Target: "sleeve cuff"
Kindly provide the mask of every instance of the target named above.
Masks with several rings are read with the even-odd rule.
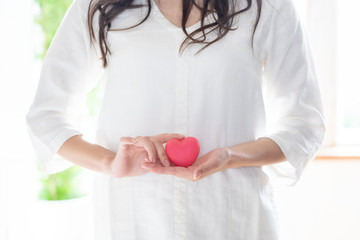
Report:
[[[42,171],[47,174],[54,174],[65,170],[73,166],[73,163],[61,157],[57,152],[65,141],[71,137],[77,135],[82,135],[82,133],[76,129],[66,128],[61,130],[59,134],[54,138],[47,143],[44,142],[37,137],[32,131],[29,126],[27,128],[30,138],[35,150],[37,160]]]
[[[262,166],[263,171],[275,182],[282,184],[293,186],[298,182],[303,172],[305,167],[309,161],[313,159],[309,155],[305,155],[304,152],[300,152],[299,149],[297,151],[289,146],[298,146],[299,144],[294,142],[294,138],[288,137],[280,136],[280,134],[269,134],[260,138],[268,138],[274,141],[280,148],[286,157],[286,161],[279,163],[268,165]]]

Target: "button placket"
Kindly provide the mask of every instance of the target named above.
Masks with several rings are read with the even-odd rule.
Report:
[[[188,65],[186,61],[187,55],[185,50],[184,55],[180,55],[176,52],[177,57],[176,62],[177,62],[176,83],[175,113],[175,132],[187,136],[188,132],[188,71]],[[174,177],[174,200],[173,204],[174,210],[174,240],[182,240],[186,239],[186,190],[187,180],[183,178],[178,177]],[[181,45],[183,34],[178,34],[180,35],[176,38],[177,46]]]

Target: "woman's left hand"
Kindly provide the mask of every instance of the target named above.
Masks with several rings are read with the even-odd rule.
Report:
[[[176,166],[173,163],[170,167],[165,167],[161,164],[159,162],[155,163],[145,162],[140,166],[152,172],[160,174],[170,174],[179,177],[185,178],[191,181],[199,180],[216,172],[224,170],[230,167],[231,149],[223,147],[225,148],[217,148],[205,154],[196,160],[192,165],[188,167],[184,167]]]

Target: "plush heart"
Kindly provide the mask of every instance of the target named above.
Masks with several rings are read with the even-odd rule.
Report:
[[[181,140],[175,138],[171,139],[167,142],[165,147],[165,151],[169,159],[174,165],[179,166],[186,167],[190,166],[194,163],[198,156],[200,151],[200,147],[199,142],[196,138],[192,137],[187,137]]]

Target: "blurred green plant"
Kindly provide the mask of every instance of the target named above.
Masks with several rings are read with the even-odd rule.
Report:
[[[40,8],[40,15],[36,16],[34,20],[36,24],[40,25],[44,36],[44,40],[43,45],[42,52],[36,55],[37,58],[43,59],[49,46],[66,11],[72,2],[72,0],[34,0]]]
[[[42,176],[40,180],[42,184],[42,187],[39,192],[38,198],[42,200],[62,200],[76,198],[81,197],[87,195],[82,186],[81,182],[82,174],[82,169],[76,166],[68,168],[67,170],[55,174],[47,175]]]
[[[80,180],[83,170],[83,169],[77,166],[72,166],[66,170],[55,174],[45,176],[43,175],[40,180],[42,184],[38,197],[43,200],[62,200],[80,197],[87,194],[81,189],[79,178]],[[40,53],[35,53],[35,58],[43,60],[55,34],[68,8],[71,4],[73,0],[34,0],[38,5],[40,9],[40,14],[34,17],[34,22],[40,26],[43,34],[43,45]],[[87,114],[90,118],[96,116],[99,110],[101,102],[100,81],[99,81],[92,91],[89,92],[86,100]]]

